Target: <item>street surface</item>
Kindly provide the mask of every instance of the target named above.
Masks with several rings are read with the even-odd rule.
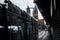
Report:
[[[49,35],[48,31],[42,30],[44,31],[40,31],[38,34],[38,40],[51,40],[50,36]]]

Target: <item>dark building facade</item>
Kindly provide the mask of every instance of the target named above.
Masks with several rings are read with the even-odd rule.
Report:
[[[44,17],[44,18],[46,21],[48,25],[49,23],[52,28],[53,26],[53,39],[51,40],[60,40],[60,7],[59,3],[60,5],[60,0],[34,0],[40,10],[43,10],[41,12]],[[52,6],[52,11],[51,10],[51,4]],[[52,17],[51,15],[51,11],[52,13]]]

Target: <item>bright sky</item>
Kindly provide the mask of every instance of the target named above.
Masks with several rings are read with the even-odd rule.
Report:
[[[29,5],[29,7],[34,7],[35,5],[36,4],[32,2],[34,2],[34,0],[11,0],[15,5],[19,6],[22,10],[26,11],[27,5]],[[38,11],[38,15],[39,19],[43,19],[43,18],[39,10]],[[0,0],[0,3],[3,3],[3,0]],[[31,8],[31,16],[32,14],[33,8],[32,10]]]
[[[4,0],[0,0],[0,3],[4,3]]]

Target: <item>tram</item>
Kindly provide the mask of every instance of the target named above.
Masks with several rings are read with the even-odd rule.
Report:
[[[8,37],[8,40],[37,40],[38,38],[38,29],[39,25],[41,28],[44,27],[40,25],[42,23],[40,23],[32,17],[29,15],[28,16],[28,12],[27,14],[24,10],[21,10],[18,6],[14,5],[10,0],[8,3],[8,9],[5,8],[5,5],[1,4],[0,9],[0,25],[3,27],[1,28],[0,29],[1,30],[3,31],[0,31],[2,33],[0,35],[4,35],[2,36],[4,37],[0,36],[2,38],[4,38],[2,40],[5,38],[6,40],[7,40]],[[5,30],[5,31],[4,32],[4,30]],[[5,37],[5,36],[6,36],[7,37]]]

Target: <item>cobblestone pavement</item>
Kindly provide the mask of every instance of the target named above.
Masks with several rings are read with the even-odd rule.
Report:
[[[51,40],[51,38],[48,32],[49,31],[42,30],[44,31],[39,32],[38,36],[38,40]]]

